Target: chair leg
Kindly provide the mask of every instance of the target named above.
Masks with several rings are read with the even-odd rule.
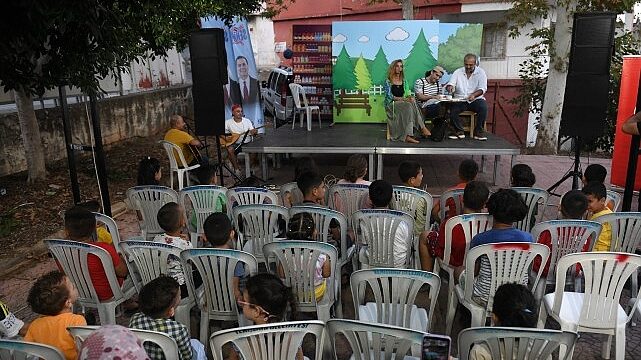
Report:
[[[179,191],[183,188],[184,178],[186,172],[184,171],[179,171],[177,175],[178,181],[178,191]],[[173,186],[172,187],[173,189]]]
[[[116,318],[115,314],[116,306],[115,304],[101,304],[97,307],[100,320],[100,325],[116,325]]]
[[[456,293],[452,292],[449,294],[448,306],[446,318],[446,334],[451,335],[452,332],[453,322],[458,304],[458,299]]]
[[[305,116],[306,114],[307,131],[311,131],[312,113],[311,109],[307,108],[306,107]]]
[[[484,327],[486,324],[486,313],[485,308],[480,309],[472,307],[470,310],[471,316],[471,327]]]
[[[170,171],[170,186],[173,190],[174,172],[174,171]]]
[[[612,341],[612,335],[607,335],[607,340],[602,343],[602,358],[607,360],[610,359],[610,352]],[[618,350],[615,354],[618,358]]]
[[[617,327],[616,331],[615,340],[615,360],[623,360],[625,357],[626,334],[626,328],[625,324]]]
[[[209,342],[208,341],[209,321],[209,317],[207,312],[201,310],[200,327],[200,341],[208,347]]]
[[[539,314],[537,322],[537,328],[541,329],[545,329],[545,324],[548,316],[547,311],[545,307],[545,305],[542,300],[539,309]]]

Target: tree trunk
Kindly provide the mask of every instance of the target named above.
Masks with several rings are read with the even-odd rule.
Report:
[[[413,0],[402,0],[402,7],[403,19],[406,20],[412,20],[414,19],[414,15]]]
[[[572,32],[572,17],[576,8],[576,0],[571,0],[567,6],[562,5],[558,5],[556,9],[557,13],[555,30],[554,35],[554,48],[550,50],[550,55],[549,72],[541,117],[534,152],[537,154],[556,154],[558,146],[559,130],[565,90],[569,59],[570,47]]]
[[[39,126],[37,121],[33,104],[33,100],[31,95],[21,90],[14,90],[14,94],[21,132],[22,141],[25,149],[25,154],[28,170],[28,182],[32,183],[38,180],[43,180],[46,176],[46,172],[43,148],[40,135]]]

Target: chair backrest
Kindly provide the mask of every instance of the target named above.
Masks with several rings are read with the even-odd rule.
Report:
[[[620,212],[616,213],[606,214],[593,220],[603,225],[607,223],[611,225],[612,231],[612,237],[610,251],[632,253],[638,248],[641,241],[641,212]]]
[[[350,284],[355,311],[357,318],[359,305],[365,304],[366,300],[367,287],[372,291],[376,305],[377,323],[411,328],[411,311],[419,291],[424,285],[429,285],[429,292],[421,295],[431,299],[428,314],[428,327],[431,327],[433,314],[440,287],[440,277],[433,273],[420,270],[376,268],[356,271],[351,275]]]
[[[124,298],[124,295],[118,282],[111,257],[107,251],[97,246],[81,242],[66,240],[51,239],[43,241],[51,253],[62,268],[63,271],[76,287],[78,291],[78,301],[82,304],[97,304],[101,302],[98,297],[93,283],[91,279],[88,264],[88,255],[93,255],[99,258],[106,275],[107,279],[115,300]]]
[[[95,217],[98,224],[102,223],[107,229],[111,236],[113,245],[117,252],[121,253],[120,245],[120,241],[121,241],[117,224],[113,218],[103,214],[96,212],[94,212]]]
[[[512,187],[511,189],[519,193],[524,200],[528,208],[527,216],[522,220],[514,224],[514,227],[523,231],[530,232],[533,225],[540,221],[548,202],[549,194],[546,190],[537,188],[523,187]]]
[[[565,284],[567,273],[576,264],[580,264],[582,269],[585,283],[583,301],[577,326],[600,329],[611,329],[617,325],[618,310],[622,291],[626,282],[641,266],[641,255],[618,252],[585,252],[566,255],[557,262],[556,285],[552,313],[559,314],[563,298],[564,287],[557,284]],[[632,308],[636,308],[641,294],[631,294],[631,298],[637,297]],[[632,317],[633,311],[627,317],[627,322]]]
[[[347,220],[344,214],[337,211],[318,206],[298,205],[289,209],[290,220],[295,214],[307,212],[312,216],[317,232],[315,240],[323,242],[330,242],[331,238],[330,231],[330,226],[333,220],[337,222],[341,230],[340,233],[340,243],[341,247],[340,252],[342,259],[346,259],[348,254],[347,241]]]
[[[313,241],[300,241],[289,240],[285,241],[279,241],[266,244],[263,248],[265,259],[278,259],[274,262],[273,267],[269,263],[267,269],[275,269],[277,264],[282,265],[284,276],[284,284],[292,288],[293,293],[297,298],[297,304],[302,312],[316,311],[317,301],[315,294],[315,283],[316,267],[319,256],[323,254],[327,256],[327,260],[331,262],[331,275],[325,281],[328,289],[336,284],[338,263],[338,258],[337,249],[330,244]],[[324,296],[335,293],[327,290]],[[334,299],[329,299],[333,302]]]
[[[488,315],[492,308],[494,295],[498,287],[506,283],[520,283],[522,279],[527,278],[532,263],[538,255],[541,259],[541,263],[545,264],[549,256],[550,250],[546,245],[533,243],[515,242],[505,242],[482,245],[470,249],[466,256],[465,265],[465,269],[474,269],[477,260],[485,255],[489,261],[492,275],[486,308],[486,312]],[[474,286],[465,286],[464,293],[464,299],[468,302],[472,302],[473,290]],[[465,271],[465,284],[474,285],[474,271]],[[541,266],[533,282],[533,288],[535,290],[544,268],[545,267]]]
[[[417,231],[429,230],[431,212],[433,205],[433,199],[431,194],[426,191],[412,187],[402,186],[393,186],[393,192],[392,203],[390,204],[390,208],[397,210],[403,211],[413,216],[416,224],[419,216],[424,217],[424,229],[414,229]],[[424,213],[420,214],[417,211],[422,207]]]
[[[301,94],[304,90],[302,86],[298,84],[294,83],[289,83],[289,87],[291,91],[294,102],[295,108],[299,109],[303,107],[300,100],[300,96]]]
[[[346,217],[348,221],[348,227],[352,230],[355,226],[353,220],[353,213],[361,208],[365,197],[369,196],[369,186],[362,184],[335,184],[329,188],[326,194],[329,208],[342,212]]]
[[[198,305],[202,311],[207,311],[211,318],[226,320],[236,320],[238,316],[238,309],[232,285],[235,270],[238,262],[244,263],[246,276],[257,272],[258,264],[254,256],[242,251],[227,249],[211,249],[199,248],[181,251],[181,258],[185,275],[189,286],[190,297],[197,299]],[[196,291],[192,271],[195,266],[203,281],[205,297],[195,297]]]
[[[621,194],[615,191],[611,190],[607,190],[606,200],[606,204],[610,203],[611,202],[613,204],[612,211],[615,212],[619,211],[623,198]]]
[[[464,189],[451,189],[443,192],[440,198],[440,204],[439,217],[442,222],[447,219],[445,218],[462,214],[463,208],[463,195]],[[450,210],[448,203],[453,203],[455,207],[455,214],[450,214],[446,212]]]
[[[412,347],[421,346],[423,337],[428,333],[401,327],[342,319],[332,319],[326,322],[327,335],[331,344],[334,358],[338,360],[336,339],[338,334],[342,334],[346,339],[352,354],[351,358],[355,360],[369,360],[373,359],[388,360],[403,360]],[[416,354],[420,359],[420,355]]]
[[[223,359],[222,346],[232,341],[242,358],[256,360],[288,360],[295,359],[298,351],[302,344],[304,336],[311,333],[315,339],[315,359],[322,359],[324,322],[317,321],[299,321],[249,326],[219,331],[210,336],[210,345],[216,359]]]
[[[65,360],[65,357],[60,350],[51,346],[38,343],[14,340],[0,339],[0,359],[6,359],[25,360],[34,357],[49,360]]]
[[[286,229],[289,222],[289,212],[287,208],[277,205],[241,205],[233,208],[233,215],[236,232],[239,234],[240,240],[239,249],[243,249],[246,244],[251,241],[252,251],[250,251],[260,262],[264,262],[264,259],[262,250],[264,245],[272,242],[279,233],[279,219],[283,220]]]
[[[284,184],[280,188],[280,193],[279,193],[281,200],[281,205],[288,207],[296,206],[302,203],[304,198],[303,195],[296,182],[292,182]]]
[[[144,236],[163,233],[164,231],[157,222],[157,214],[161,207],[170,202],[174,202],[178,203],[178,196],[177,192],[170,188],[162,186],[155,186],[136,186],[128,189],[126,194],[129,201],[135,210],[139,211],[142,219],[139,223],[142,232]]]
[[[179,350],[176,341],[166,333],[155,331],[128,328],[140,340],[142,344],[149,343],[156,345],[161,349],[166,359],[179,359]],[[82,344],[86,339],[89,336],[96,330],[100,328],[100,326],[72,326],[67,328],[67,329],[74,339],[76,346],[79,352]]]
[[[465,237],[466,244],[465,247],[465,254],[467,254],[472,238],[478,234],[491,229],[493,222],[492,216],[486,213],[473,213],[454,216],[446,220],[445,227],[445,247],[443,257],[443,265],[450,266],[451,255],[452,251],[453,233],[455,227],[460,225],[462,227]]]
[[[576,333],[545,329],[519,328],[493,327],[478,327],[461,330],[458,339],[459,360],[468,360],[472,346],[478,344],[484,344],[491,355],[491,359],[512,359],[535,360],[545,360],[551,358],[551,354],[562,345],[566,346],[568,350],[573,348],[578,337]],[[569,359],[573,352],[567,350],[564,360]]]
[[[395,267],[395,239],[397,231],[402,231],[403,226],[407,228],[407,251],[405,261],[405,266],[409,265],[411,258],[413,231],[413,218],[408,214],[404,212],[396,210],[378,209],[365,209],[354,212],[354,220],[358,230],[357,237],[359,243],[368,247],[369,267]]]
[[[251,205],[264,204],[279,205],[278,196],[270,190],[258,187],[236,187],[231,189],[227,190],[227,198],[229,206],[227,207],[234,207],[240,205]]]
[[[168,155],[170,167],[171,172],[180,168],[184,168],[189,166],[185,159],[181,148],[177,145],[171,142],[164,140],[160,140],[159,142],[163,147]]]
[[[188,229],[190,233],[204,234],[203,226],[206,219],[209,215],[215,212],[222,212],[227,214],[228,201],[227,200],[227,193],[228,189],[224,187],[213,185],[198,185],[183,188],[179,193],[179,200],[181,205],[185,210],[185,218]]]
[[[596,241],[601,231],[601,224],[593,221],[579,220],[552,220],[536,224],[532,230],[533,239],[537,241],[545,231],[550,234],[550,239],[551,249],[549,269],[547,275],[547,279],[551,280],[555,279],[556,273],[556,265],[559,259],[568,254],[581,252],[585,245],[589,240]]]
[[[127,260],[133,262],[137,270],[140,277],[140,283],[138,283],[138,277],[133,277],[136,287],[139,291],[143,286],[161,275],[168,275],[168,258],[172,256],[179,259],[180,255],[181,249],[177,247],[163,243],[144,241],[127,240],[121,244]]]

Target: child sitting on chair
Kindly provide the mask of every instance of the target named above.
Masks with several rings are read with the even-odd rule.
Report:
[[[104,225],[96,225],[96,241],[108,244],[113,244],[113,241],[111,235]],[[101,207],[99,202],[95,200],[91,200],[77,205],[83,207],[93,213],[101,213]]]
[[[478,164],[472,159],[465,159],[459,164],[458,175],[460,182],[454,186],[449,188],[448,190],[460,189],[464,189],[468,182],[475,180],[479,170]],[[447,220],[447,218],[458,215],[456,212],[456,207],[454,201],[449,198],[446,204],[447,208],[444,220],[439,217],[441,206],[440,200],[435,201],[432,210],[432,219],[437,222],[441,222]]]
[[[586,195],[588,202],[588,210],[590,215],[589,220],[596,221],[597,218],[604,215],[612,213],[612,212],[606,205],[607,192],[604,184],[596,181],[591,181],[581,191]],[[596,242],[592,248],[592,251],[610,251],[612,238],[612,226],[608,223],[604,223],[600,234]]]
[[[24,338],[25,341],[35,342],[56,347],[62,352],[67,360],[75,360],[78,356],[74,340],[66,328],[72,326],[86,326],[86,321],[82,315],[73,314],[72,307],[78,296],[77,290],[68,277],[58,271],[53,271],[40,277],[31,288],[28,295],[27,301],[33,312],[41,315],[31,323]]]

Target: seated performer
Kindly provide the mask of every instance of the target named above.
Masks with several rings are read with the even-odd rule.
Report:
[[[487,77],[485,71],[477,65],[477,56],[473,54],[467,54],[464,58],[464,67],[455,70],[445,88],[448,92],[453,93],[455,98],[463,98],[467,101],[458,102],[452,105],[450,109],[450,120],[455,132],[448,137],[451,139],[464,139],[465,137],[459,115],[462,111],[471,110],[477,114],[477,119],[472,137],[477,140],[483,141],[487,139],[484,129],[485,122],[488,110],[487,103],[484,97],[485,92],[487,92]]]
[[[414,92],[417,99],[422,110],[423,115],[427,118],[437,118],[440,114],[440,107],[438,103],[439,95],[443,95],[443,89],[439,82],[444,72],[443,68],[439,66],[435,66],[432,70],[427,71],[424,78],[417,79],[414,86]]]
[[[185,131],[186,125],[182,116],[178,115],[171,115],[169,123],[171,128],[165,133],[164,140],[172,143],[180,147],[185,160],[189,166],[194,165],[199,163],[193,152],[198,150],[190,148],[190,145],[199,148],[202,146],[201,142]],[[178,153],[175,158],[179,159]]]
[[[232,118],[225,121],[225,139],[226,149],[231,163],[237,175],[241,173],[241,172],[236,155],[242,151],[242,144],[251,142],[254,135],[258,133],[251,121],[243,116],[243,110],[241,105],[236,104],[232,106]],[[236,141],[232,140],[236,137]],[[230,141],[234,142],[229,144]]]

